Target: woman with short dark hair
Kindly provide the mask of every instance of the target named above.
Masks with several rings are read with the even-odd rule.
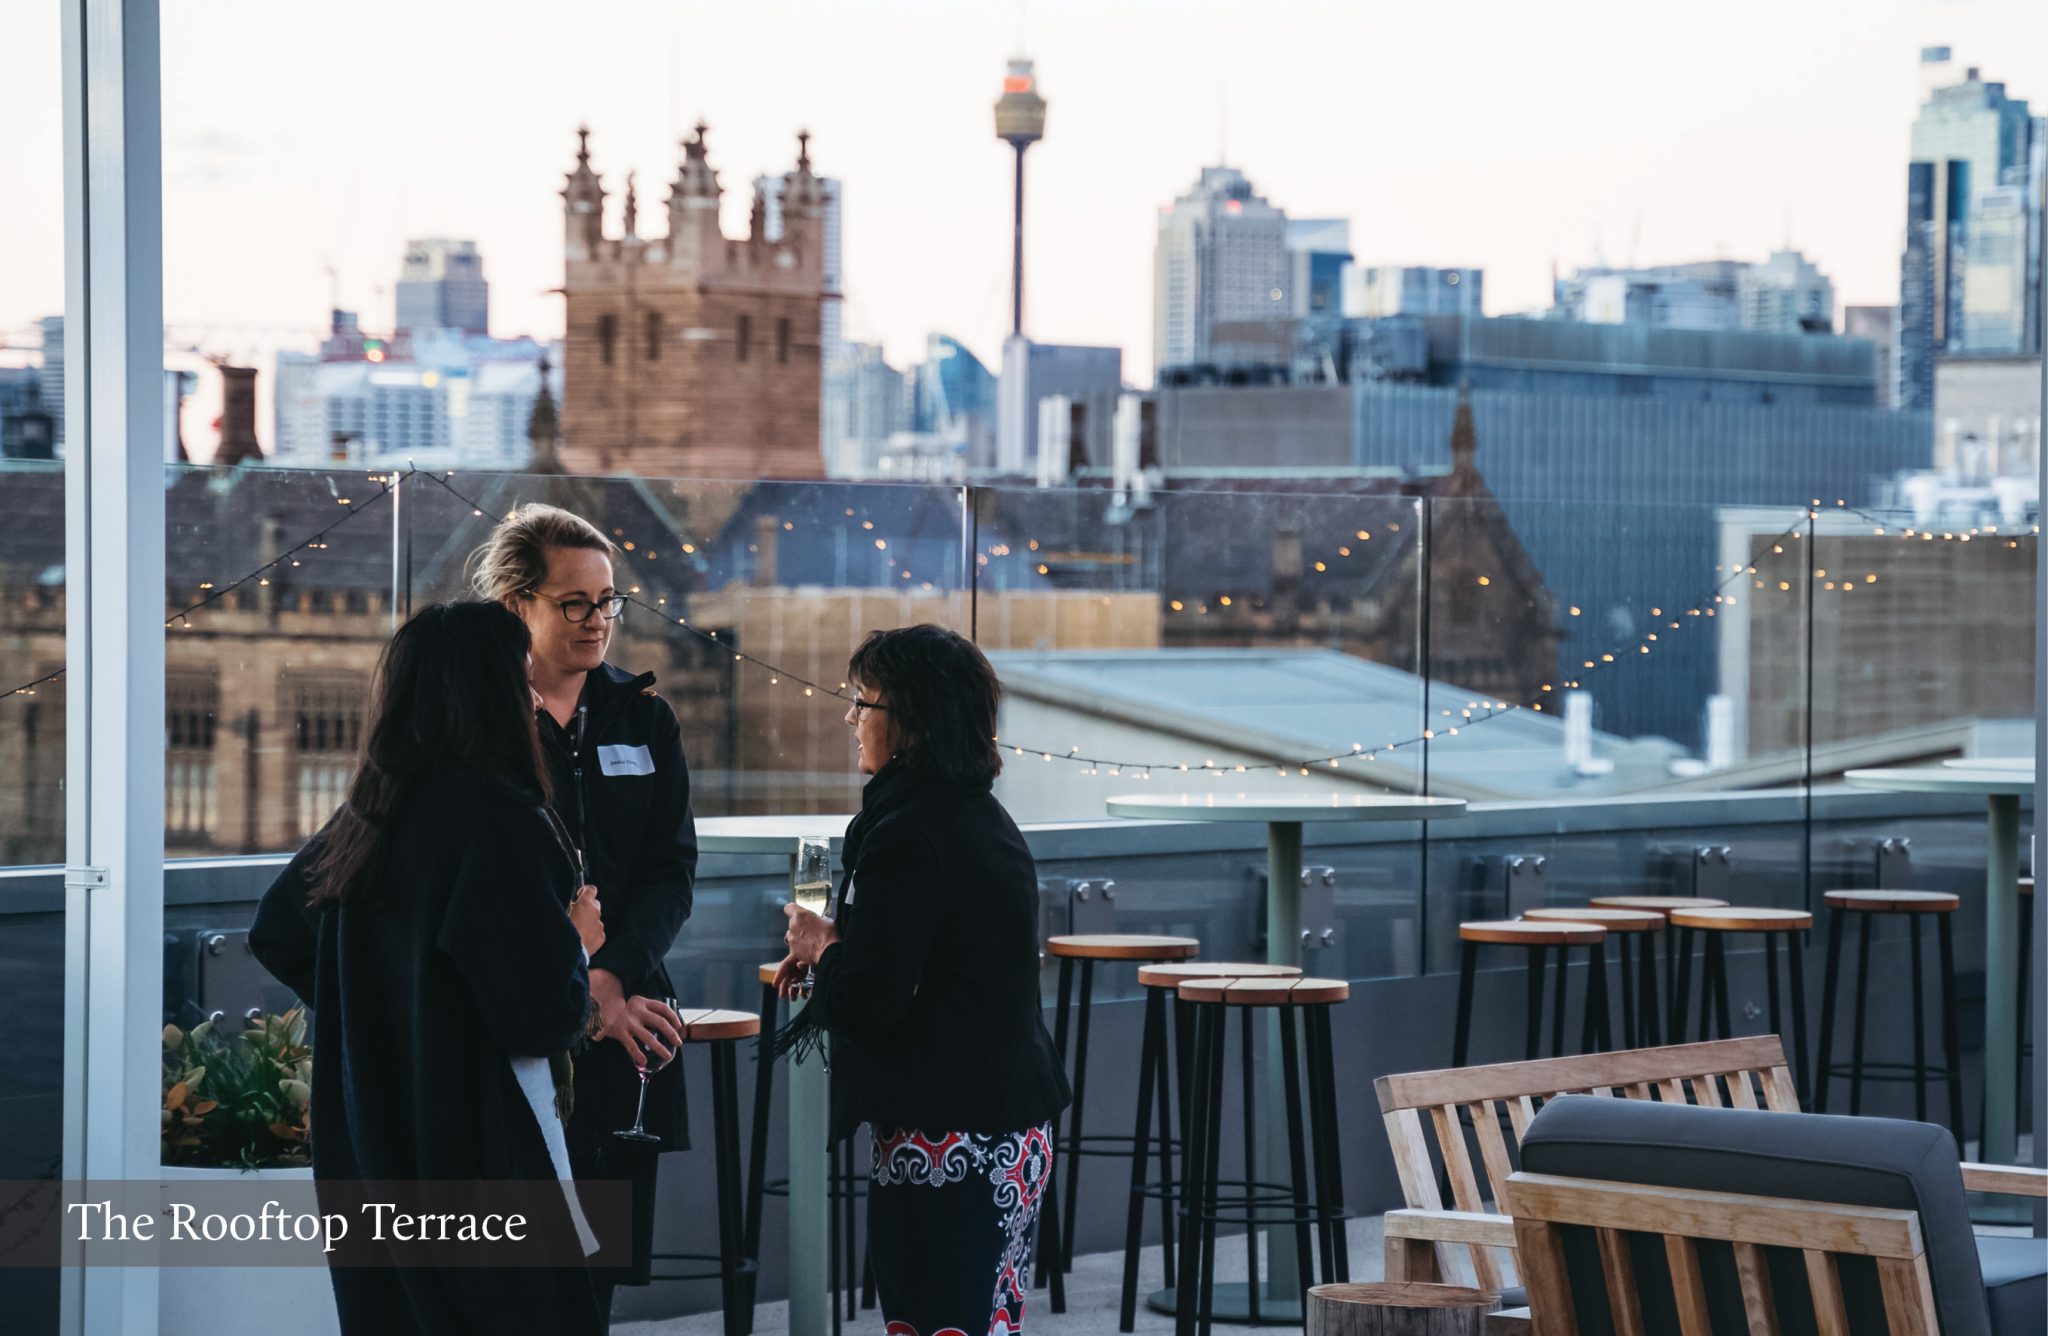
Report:
[[[587,1258],[598,1245],[573,1191],[564,1128],[570,1087],[568,1050],[583,1032],[590,1003],[588,962],[605,940],[596,893],[578,886],[571,844],[547,807],[549,782],[535,729],[526,626],[503,606],[478,602],[427,606],[400,628],[378,662],[367,738],[344,804],[266,892],[248,938],[253,954],[314,1009],[311,1142],[314,1179],[344,1194],[358,1181],[526,1180],[563,1255]],[[516,1329],[595,1334],[602,1328],[593,1281],[586,1267],[435,1267],[338,1265],[330,1270],[342,1331],[367,1336]]]
[[[820,1029],[832,1039],[832,1136],[836,1141],[867,1121],[875,1144],[868,1202],[870,1253],[885,1321],[898,1336],[1020,1331],[1037,1216],[1052,1167],[1052,1121],[1070,1100],[1067,1082],[1041,1017],[1036,868],[1020,832],[990,791],[1001,764],[995,740],[1000,685],[987,659],[973,643],[942,627],[922,625],[870,634],[852,656],[847,676],[856,697],[845,718],[856,734],[859,770],[872,776],[846,835],[836,913],[829,919],[792,905],[778,986],[788,997],[814,969],[812,1000],[777,1040],[778,1049],[801,1052]]]

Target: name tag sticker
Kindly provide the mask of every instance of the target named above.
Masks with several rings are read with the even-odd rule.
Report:
[[[655,768],[649,749],[643,745],[604,745],[597,748],[601,771],[606,776],[632,775],[652,775]]]
[[[854,902],[856,885],[854,879],[849,876],[842,899],[842,906],[851,906]]]

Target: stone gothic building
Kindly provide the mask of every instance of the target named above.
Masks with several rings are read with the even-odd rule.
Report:
[[[768,202],[757,187],[747,237],[727,238],[720,225],[721,186],[708,158],[705,124],[688,141],[668,196],[666,236],[638,235],[636,190],[629,174],[618,236],[605,235],[605,187],[591,164],[588,129],[580,130],[576,165],[564,188],[566,334],[560,458],[568,471],[705,479],[803,479],[820,477],[821,316],[826,285],[823,255],[824,196],[802,133],[795,168],[783,176],[778,232],[770,238]]]

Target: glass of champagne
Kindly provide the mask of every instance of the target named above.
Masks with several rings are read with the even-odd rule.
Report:
[[[644,1114],[648,1085],[652,1075],[663,1068],[679,1054],[679,1045],[665,1058],[653,1050],[643,1048],[643,1062],[636,1067],[639,1083],[639,1090],[635,1121],[631,1128],[615,1130],[614,1135],[620,1139],[640,1144],[659,1144],[661,1137],[644,1129]],[[680,1005],[675,998],[659,999],[680,1019]]]
[[[828,906],[832,889],[830,841],[824,837],[804,837],[799,839],[793,866],[792,897],[795,903],[805,909],[823,916]],[[807,968],[804,986],[808,990],[814,981],[813,972]]]

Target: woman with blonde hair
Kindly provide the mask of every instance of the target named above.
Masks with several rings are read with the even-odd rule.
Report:
[[[603,1251],[592,1260],[606,1314],[614,1285],[649,1283],[658,1151],[688,1148],[680,1064],[671,1061],[681,1040],[680,1021],[661,999],[680,996],[663,963],[691,909],[697,844],[679,722],[649,673],[634,675],[606,662],[616,623],[630,600],[615,585],[613,542],[587,520],[558,507],[529,503],[507,514],[469,560],[474,594],[516,613],[531,633],[537,728],[554,795],[554,807],[604,908],[605,944],[590,957],[589,988],[595,1011],[594,1042],[576,1054],[568,1148],[577,1179],[622,1179],[632,1183],[633,1237],[602,1237]],[[635,1122],[644,1068],[659,1068],[646,1082],[645,1126],[659,1139],[651,1142],[614,1135]]]

